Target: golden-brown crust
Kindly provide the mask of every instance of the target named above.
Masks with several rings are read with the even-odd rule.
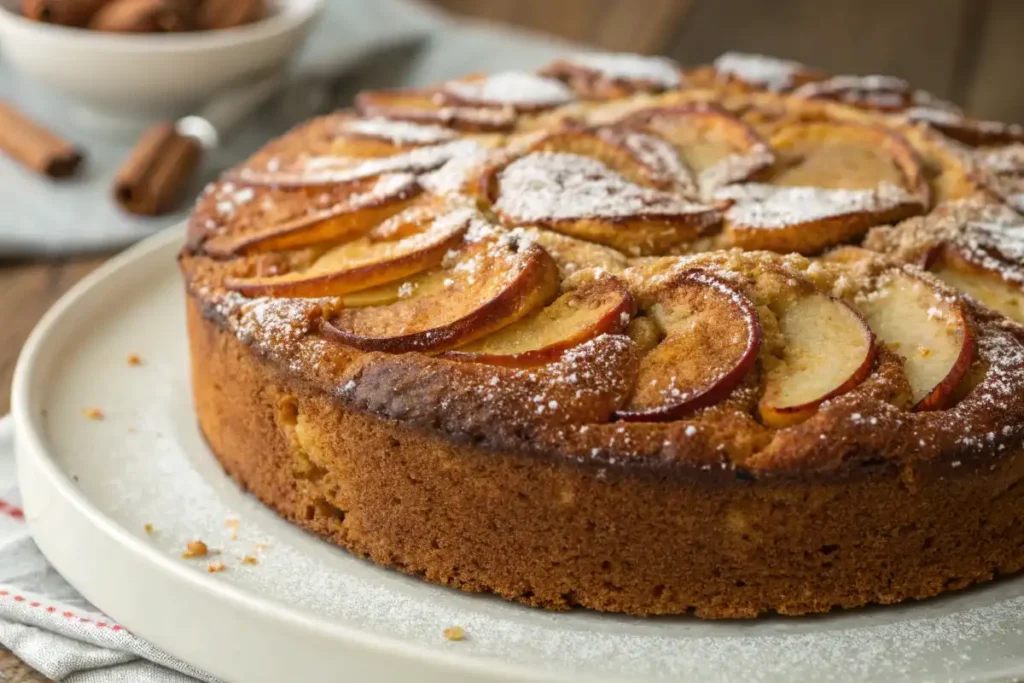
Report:
[[[636,614],[693,612],[706,617],[747,617],[770,611],[794,614],[933,595],[1024,567],[1024,536],[1017,519],[1024,497],[1024,347],[1023,328],[923,272],[936,249],[953,243],[1001,266],[1024,255],[1015,245],[981,240],[977,222],[1024,230],[1024,220],[989,191],[973,152],[907,116],[763,91],[734,79],[682,78],[682,90],[561,69],[558,76],[584,97],[616,99],[550,104],[568,95],[562,82],[525,82],[526,100],[496,103],[481,77],[454,82],[457,87],[360,100],[416,109],[396,121],[337,114],[300,126],[209,188],[193,215],[181,265],[187,284],[196,404],[202,429],[228,472],[279,513],[360,555],[430,580],[556,609],[577,605]],[[843,130],[866,131],[894,161],[895,205],[873,196],[840,193],[858,228],[817,242],[800,231],[826,229],[841,213],[753,226],[766,235],[792,235],[784,250],[810,252],[859,239],[868,227],[924,210],[925,215],[870,230],[861,249],[843,248],[816,259],[768,252],[711,251],[732,199],[711,201],[670,159],[672,139],[648,141],[645,112],[700,111],[744,132],[748,143],[696,150],[709,156],[759,150],[726,184],[773,179],[793,130],[830,142]],[[859,319],[859,303],[899,271],[918,279],[961,317],[973,349],[933,410],[913,412],[913,380],[901,355],[878,340],[857,377],[794,424],[775,429],[757,413],[768,369],[781,362],[787,341],[780,319],[791,301],[814,292],[842,299]],[[480,261],[432,289],[414,279],[356,302],[343,296],[249,298],[231,289],[231,282],[309,270],[333,243],[359,235],[392,213],[438,207],[439,198],[474,218],[438,268],[434,283],[488,243],[532,256],[531,287],[515,288],[515,258]],[[718,283],[750,311],[756,357],[718,398],[658,422],[624,422],[643,362],[667,337],[652,320],[663,314],[657,294],[683,273]],[[458,347],[534,314],[559,295],[599,278],[613,278],[630,304],[614,325],[530,368],[460,356]],[[444,327],[432,308],[462,311],[477,290],[497,300]],[[499,180],[521,159],[519,192],[530,201],[508,207]],[[323,224],[322,214],[355,204],[356,223]],[[491,115],[502,116],[501,135],[466,135]],[[573,202],[543,193],[552,186],[580,190]],[[618,205],[590,192],[601,182]]]
[[[809,480],[799,472],[767,481],[729,475],[712,487],[683,484],[647,468],[582,467],[570,460],[555,461],[453,441],[415,424],[378,418],[279,370],[206,316],[194,298],[189,300],[189,321],[195,397],[200,426],[228,474],[281,515],[360,556],[433,582],[553,609],[581,607],[640,615],[690,613],[709,618],[753,617],[763,613],[797,614],[927,597],[1019,570],[1024,564],[1024,528],[1018,519],[1024,503],[1024,455],[1019,446],[996,458],[932,472],[925,462],[904,463],[865,459],[861,477]],[[892,436],[865,422],[832,441],[856,440],[850,455],[862,455],[871,444],[881,451]],[[777,447],[776,460],[801,447]]]

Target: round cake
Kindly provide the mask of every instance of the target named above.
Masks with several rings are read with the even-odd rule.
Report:
[[[197,202],[180,262],[186,285],[195,405],[201,429],[227,474],[280,515],[363,558],[436,583],[556,610],[581,607],[640,615],[692,613],[713,619],[797,614],[933,596],[1015,572],[1024,566],[1024,176],[1024,128],[977,119],[897,78],[830,75],[793,62],[733,53],[690,71],[662,58],[580,53],[536,71],[475,75],[422,89],[360,93],[354,108],[300,125],[209,186]]]

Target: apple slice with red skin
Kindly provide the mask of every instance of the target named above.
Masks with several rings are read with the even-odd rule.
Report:
[[[585,283],[576,289],[565,294],[537,313],[499,330],[495,333],[452,351],[445,352],[440,356],[448,359],[483,363],[502,366],[523,368],[539,366],[559,360],[564,352],[602,334],[618,334],[626,329],[635,309],[632,297],[623,283],[615,277],[601,277]]]
[[[400,299],[386,305],[343,308],[324,322],[322,330],[328,335],[347,345],[364,350],[396,353],[416,351],[433,352],[448,350],[488,335],[527,316],[547,304],[557,295],[559,279],[557,265],[542,247],[502,237],[472,243],[455,259],[441,268],[426,272],[403,282],[398,291]]]
[[[479,176],[479,194],[493,203],[498,199],[500,174],[519,157],[538,152],[571,154],[597,160],[613,171],[638,185],[665,190],[676,190],[687,196],[696,195],[696,187],[688,169],[672,146],[659,137],[623,127],[614,126],[595,129],[574,128],[548,133],[525,147],[520,154],[507,154],[500,162],[489,165]]]
[[[425,212],[415,206],[372,230],[365,236],[328,250],[306,269],[277,276],[246,278],[227,278],[225,287],[249,296],[305,297],[338,296],[402,279],[440,265],[446,253],[460,245],[476,212],[471,209],[457,209],[447,213]]]
[[[661,138],[671,145],[698,180],[702,193],[708,197],[720,186],[749,179],[771,166],[774,160],[771,149],[753,128],[717,105],[710,103],[691,103],[680,105],[647,108],[633,113],[621,121],[622,126],[648,132]]]
[[[423,190],[412,175],[400,174],[399,178],[378,177],[360,185],[366,190],[353,193],[334,206],[273,225],[257,232],[216,235],[206,240],[202,246],[207,254],[216,257],[225,257],[241,254],[298,249],[320,243],[349,239],[365,233],[392,216],[408,208]]]
[[[875,356],[874,336],[868,325],[860,315],[843,301],[818,293],[798,297],[784,305],[778,317],[779,326],[785,342],[782,358],[766,371],[765,389],[759,404],[760,419],[766,426],[780,428],[801,422],[814,414],[822,402],[846,393],[854,388],[871,373]]]
[[[876,290],[859,298],[857,304],[876,335],[904,360],[904,370],[913,392],[914,410],[936,410],[946,408],[954,397],[957,388],[971,367],[975,353],[975,337],[964,308],[960,301],[942,291],[933,284],[904,270],[894,270],[887,274]]]
[[[646,312],[666,337],[641,359],[634,393],[627,407],[614,415],[617,419],[627,421],[666,421],[677,420],[722,401],[739,385],[755,365],[762,336],[760,322],[755,306],[746,296],[711,274],[698,269],[690,269],[673,276],[655,295]]]
[[[975,299],[990,308],[1019,323],[1024,323],[1024,274],[1016,264],[1003,260],[997,249],[986,250],[980,259],[975,250],[967,249],[956,243],[947,242],[930,249],[923,258],[923,266],[940,280]]]

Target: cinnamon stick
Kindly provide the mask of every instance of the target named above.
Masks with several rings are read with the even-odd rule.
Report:
[[[112,0],[22,0],[22,14],[27,18],[42,22],[77,27],[85,27],[98,11]]]
[[[267,8],[265,0],[203,0],[199,6],[197,21],[198,27],[202,30],[218,30],[236,27],[261,20],[266,16]]]
[[[172,123],[166,122],[154,126],[145,132],[131,152],[115,178],[114,195],[116,201],[128,212],[140,215],[158,215],[168,212],[173,208],[182,190],[197,169],[201,156],[201,146],[195,139],[179,134]]]
[[[11,157],[33,171],[55,178],[63,178],[71,175],[76,171],[83,159],[82,153],[70,143],[36,123],[7,103],[0,101],[0,148]]]
[[[91,20],[88,27],[94,30],[113,32],[174,32],[190,30],[192,26],[184,8],[173,0],[114,0],[101,8]]]

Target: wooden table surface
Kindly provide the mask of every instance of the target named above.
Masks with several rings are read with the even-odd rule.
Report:
[[[759,52],[792,58],[838,73],[883,73],[901,76],[919,86],[957,102],[976,115],[1011,121],[1024,121],[1024,92],[1018,70],[1024,61],[1024,0],[433,0],[454,11],[522,25],[613,50],[666,54],[686,64],[705,63],[727,49]],[[36,321],[63,292],[106,259],[99,257],[55,261],[0,263],[0,412],[9,410],[8,388],[19,349]],[[0,648],[0,682],[13,683],[44,681]]]

